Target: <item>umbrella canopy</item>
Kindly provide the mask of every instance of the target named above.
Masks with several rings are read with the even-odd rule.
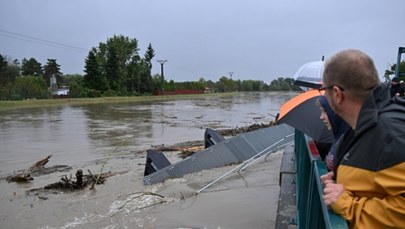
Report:
[[[299,130],[309,136],[314,140],[320,142],[328,143],[332,143],[334,139],[332,131],[327,129],[327,128],[320,118],[321,113],[320,108],[316,104],[317,99],[325,93],[317,90],[310,90],[300,94],[284,103],[280,108],[280,112],[277,119],[277,123],[285,123]]]
[[[300,67],[293,77],[295,80],[295,85],[297,85],[301,87],[304,91],[308,90],[308,88],[320,88],[322,85],[322,77],[324,66],[324,61],[313,61],[315,62],[311,62],[307,63]]]

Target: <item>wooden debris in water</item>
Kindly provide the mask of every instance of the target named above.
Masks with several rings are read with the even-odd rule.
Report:
[[[271,122],[267,124],[260,123],[262,124],[255,124],[245,127],[236,128],[230,129],[218,130],[219,133],[224,136],[235,136],[239,134],[254,131],[263,128],[265,128],[273,126],[274,124],[275,123]]]
[[[108,177],[109,177],[126,173],[129,171],[115,172],[109,172],[98,174],[92,174],[88,169],[89,174],[84,175],[82,170],[77,170],[74,179],[70,174],[69,178],[66,174],[57,182],[49,184],[42,188],[31,189],[27,191],[27,195],[33,192],[37,193],[40,192],[46,192],[47,190],[60,191],[71,191],[69,192],[81,190],[91,185],[93,187],[97,184],[103,184]]]
[[[49,162],[49,158],[53,156],[51,155],[53,154],[49,155],[33,164],[28,170],[30,171],[39,170],[43,169],[46,163],[47,164]]]
[[[182,150],[178,155],[183,159],[188,157],[192,155],[197,152],[204,150],[204,146],[196,146],[192,147],[189,147]]]
[[[6,180],[9,182],[28,182],[32,180],[33,180],[33,179],[29,173],[21,172],[22,173],[18,173],[18,174],[7,177]]]
[[[29,182],[35,178],[32,177],[51,173],[55,172],[59,172],[66,171],[71,169],[72,168],[66,165],[57,165],[49,167],[46,168],[45,166],[49,161],[49,160],[52,156],[52,154],[51,154],[38,161],[28,168],[29,169],[20,170],[15,174],[7,177],[6,180],[9,182]]]
[[[63,176],[60,181],[55,183],[51,184],[45,186],[44,189],[50,189],[67,190],[71,191],[81,189],[85,187],[86,187],[88,181],[83,181],[83,174],[82,170],[77,170],[76,175],[76,180],[73,180],[71,176],[69,179],[66,175]]]

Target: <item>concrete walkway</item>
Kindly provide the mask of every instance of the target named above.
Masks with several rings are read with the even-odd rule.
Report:
[[[276,229],[292,229],[296,228],[296,171],[294,151],[293,145],[289,145],[284,151],[283,157],[281,162],[280,171],[280,194],[279,198],[276,225]]]

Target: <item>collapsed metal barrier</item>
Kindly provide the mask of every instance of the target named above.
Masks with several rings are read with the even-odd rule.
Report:
[[[222,141],[204,150],[200,151],[185,159],[179,162],[172,164],[149,175],[144,177],[144,183],[147,185],[156,184],[170,178],[178,178],[190,173],[197,172],[206,169],[210,169],[236,163],[242,162],[262,152],[272,150],[268,147],[271,146],[276,147],[284,144],[292,139],[279,140],[294,133],[294,129],[286,124],[282,124],[242,134]]]
[[[292,138],[294,134],[291,134],[286,136],[270,146],[253,156],[239,165],[229,171],[202,188],[196,192],[197,194],[203,191],[211,186],[224,178],[231,173],[235,171],[239,173],[244,169],[246,168],[255,162],[265,157],[271,153],[280,148],[286,144],[291,143],[291,142],[284,143],[283,145],[278,145],[282,142],[286,142],[286,139]]]

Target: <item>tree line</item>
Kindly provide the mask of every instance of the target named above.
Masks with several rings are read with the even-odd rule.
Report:
[[[9,60],[4,56],[0,54],[0,100],[17,100],[34,98],[43,99],[52,97],[51,82],[51,76],[56,78],[57,87],[69,87],[69,97],[78,98],[86,97],[150,95],[159,90],[203,90],[208,89],[214,92],[249,91],[262,91],[277,90],[282,91],[299,90],[298,86],[293,86],[293,78],[279,78],[268,84],[258,80],[233,80],[222,75],[217,82],[203,79],[193,82],[176,82],[163,80],[159,74],[151,75],[152,61],[156,53],[150,43],[144,54],[140,55],[137,39],[120,35],[108,38],[106,42],[101,42],[90,50],[85,60],[84,75],[63,75],[56,59],[48,59],[44,66],[34,58],[22,59],[21,64],[17,59]]]
[[[39,98],[41,99],[48,98],[48,89],[50,85],[50,80],[52,75],[62,83],[62,74],[60,71],[60,65],[56,63],[56,59],[48,59],[46,64],[43,67],[35,58],[23,59],[21,65],[16,59],[11,61],[7,60],[6,57],[0,54],[0,100],[18,100],[30,98]]]
[[[77,98],[84,97],[150,95],[159,90],[203,90],[208,89],[213,92],[254,91],[284,91],[301,90],[298,86],[294,85],[294,79],[281,77],[273,80],[268,84],[259,80],[234,80],[225,76],[220,76],[218,81],[206,80],[202,78],[194,82],[178,82],[163,80],[159,74],[151,75],[152,61],[155,56],[155,51],[150,43],[142,56],[139,52],[138,40],[120,35],[115,35],[91,49],[85,59],[84,75],[63,75],[56,59],[47,59],[47,63],[43,65],[34,58],[22,59],[21,63],[17,60],[9,60],[4,56],[0,54],[0,100],[17,100],[33,98],[43,99],[52,97],[51,84],[51,77],[56,77],[57,87],[69,87],[69,97]],[[391,69],[396,68],[394,63]]]

